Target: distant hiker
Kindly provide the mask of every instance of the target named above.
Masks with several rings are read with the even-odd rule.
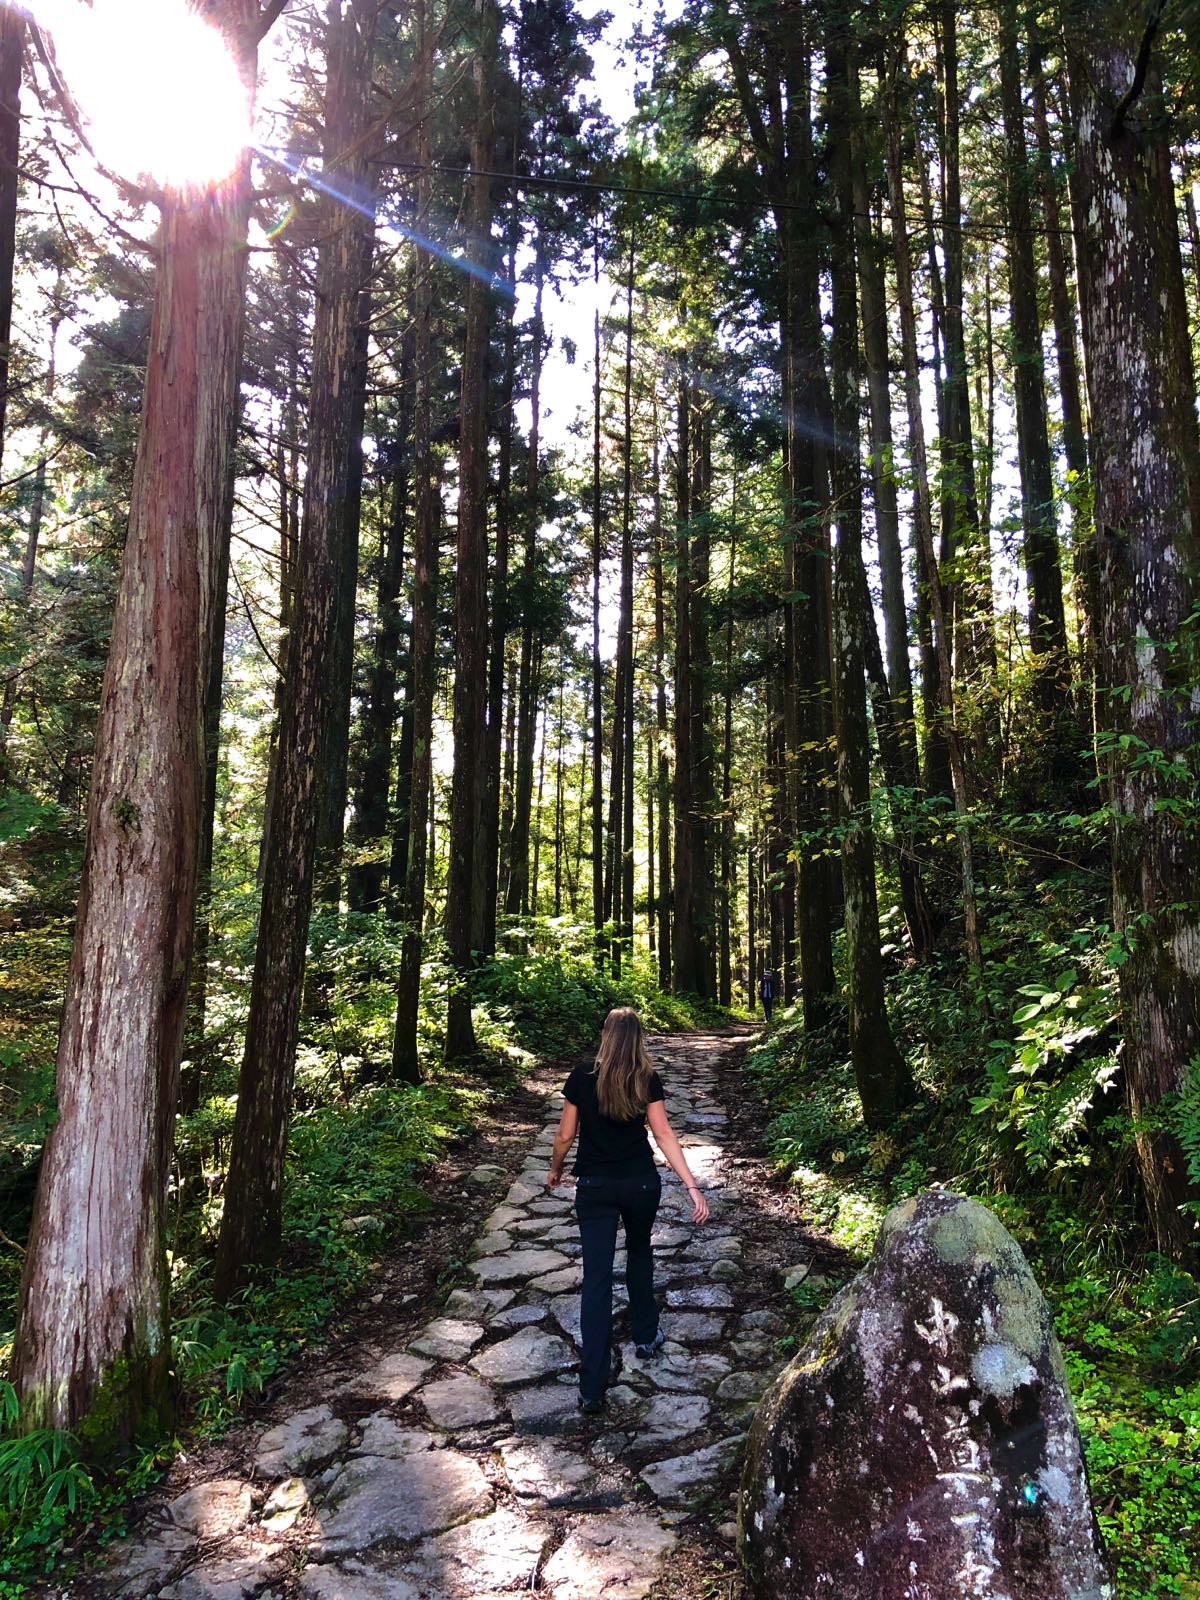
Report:
[[[773,972],[768,971],[764,975],[759,986],[759,993],[762,1001],[766,1023],[770,1023],[774,1001],[776,996],[776,980]]]
[[[661,1182],[647,1135],[647,1123],[664,1158],[691,1194],[693,1223],[705,1223],[710,1212],[697,1185],[665,1113],[663,1085],[647,1054],[641,1022],[634,1010],[620,1007],[607,1014],[594,1066],[575,1068],[564,1086],[565,1102],[545,1181],[550,1189],[561,1183],[565,1161],[578,1132],[575,1205],[582,1245],[581,1361],[579,1405],[588,1415],[601,1412],[610,1376],[613,1268],[618,1220],[624,1225],[627,1255],[626,1272],[631,1329],[638,1357],[652,1357],[665,1342],[655,1303],[651,1235],[661,1195]]]

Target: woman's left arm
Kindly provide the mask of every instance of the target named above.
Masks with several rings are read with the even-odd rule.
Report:
[[[577,1107],[567,1100],[564,1105],[553,1147],[546,1179],[546,1186],[552,1189],[560,1184],[566,1159],[577,1133],[579,1120]]]

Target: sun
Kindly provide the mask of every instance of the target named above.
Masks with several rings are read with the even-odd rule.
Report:
[[[122,177],[151,179],[174,189],[197,188],[232,173],[251,136],[249,94],[231,54],[220,34],[183,0],[95,0],[90,7],[77,0],[35,0],[25,8],[51,34],[62,75],[85,121],[85,131],[101,162]]]

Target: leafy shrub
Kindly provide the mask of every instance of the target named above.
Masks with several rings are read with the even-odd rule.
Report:
[[[1031,1175],[1090,1161],[1090,1143],[1086,1137],[1089,1112],[1112,1090],[1120,1068],[1113,1041],[1117,1011],[1116,984],[1110,971],[1097,984],[1081,980],[1078,970],[1070,965],[1050,979],[1020,985],[1015,994],[1021,1002],[1012,1013],[1010,1031],[1016,1035],[991,1039],[985,1066],[986,1088],[970,1102],[973,1115],[986,1118],[998,1139],[997,1153],[1018,1158]]]
[[[709,1013],[683,998],[665,995],[658,989],[655,965],[641,948],[623,962],[621,979],[617,980],[595,960],[595,938],[592,926],[559,919],[547,922],[510,925],[501,932],[503,947],[479,975],[474,991],[492,1017],[510,1026],[522,1044],[542,1055],[557,1056],[594,1044],[607,1011],[617,1006],[632,1005],[650,1030],[690,1026]]]

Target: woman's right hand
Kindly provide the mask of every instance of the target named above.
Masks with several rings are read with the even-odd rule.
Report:
[[[702,1192],[697,1188],[689,1185],[689,1192],[692,1200],[693,1208],[692,1221],[696,1224],[702,1224],[708,1220],[710,1214],[708,1204]]]

